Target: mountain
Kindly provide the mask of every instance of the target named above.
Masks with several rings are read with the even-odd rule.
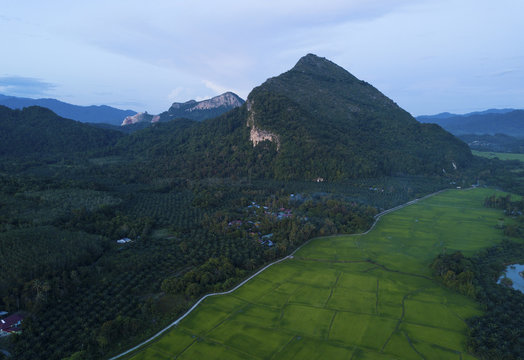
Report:
[[[1,95],[0,93],[0,105],[4,105],[12,109],[20,109],[31,106],[38,106],[48,108],[60,116],[65,118],[88,123],[104,123],[116,125],[120,125],[122,118],[136,114],[136,112],[131,110],[123,110],[104,105],[98,106],[80,106],[67,103],[54,99],[35,99]]]
[[[417,117],[417,120],[426,123],[436,123],[452,133],[456,135],[472,134],[481,135],[487,134],[488,135],[503,134],[516,137],[524,137],[524,110],[504,109],[491,109],[485,111],[472,113],[461,115],[450,114],[443,117],[442,114],[431,116],[423,116]]]
[[[122,123],[122,125],[128,125],[143,122],[156,122],[161,121],[163,122],[181,118],[199,121],[219,116],[243,104],[244,100],[232,92],[227,92],[225,93],[207,100],[199,101],[191,100],[184,103],[173,103],[169,110],[158,115],[154,116],[146,113],[142,113],[126,117]]]
[[[190,100],[190,101],[183,103],[173,103],[168,111],[160,114],[160,121],[164,121],[179,118],[186,118],[192,120],[201,121],[210,118],[216,117],[232,109],[243,105],[245,101],[237,95],[231,92],[227,92],[212,98],[201,101]]]
[[[415,117],[418,121],[426,123],[438,123],[433,120],[444,119],[459,117],[468,117],[474,115],[498,114],[502,114],[511,112],[517,109],[505,108],[507,109],[490,109],[482,111],[472,112],[464,114],[457,114],[446,112],[441,113],[434,115],[422,115]]]
[[[245,104],[219,117],[199,123],[190,123],[176,131],[164,131],[175,124],[159,124],[124,139],[118,144],[126,151],[133,150],[138,157],[155,159],[150,169],[156,167],[167,175],[208,177],[217,176],[247,176],[285,180],[334,181],[350,178],[406,174],[412,175],[419,174],[435,175],[452,172],[466,166],[472,157],[468,146],[437,125],[422,124],[371,85],[358,79],[342,68],[328,60],[310,54],[300,59],[290,71],[268,80],[250,93]]]
[[[66,154],[90,151],[113,145],[124,135],[116,131],[99,129],[89,125],[60,117],[49,109],[35,106],[27,107],[22,110],[14,110],[0,104],[0,155],[18,156],[22,157],[35,155],[40,156],[47,154]]]

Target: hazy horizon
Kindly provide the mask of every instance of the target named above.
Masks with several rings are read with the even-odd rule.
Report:
[[[245,99],[252,88],[294,66],[300,57],[313,53],[337,63],[357,77],[370,83],[415,116],[448,112],[460,114],[492,108],[523,108],[524,90],[524,49],[518,45],[524,42],[524,25],[520,19],[524,4],[515,0],[502,0],[496,4],[488,1],[384,0],[368,1],[358,0],[352,1],[332,0],[318,5],[295,1],[252,3],[229,1],[218,3],[199,1],[190,4],[161,1],[146,5],[137,1],[115,1],[108,3],[98,0],[90,3],[73,3],[60,1],[38,2],[6,2],[0,12],[0,28],[6,36],[4,46],[10,52],[0,59],[0,93],[19,97],[52,98],[78,105],[106,105],[143,112],[158,113],[167,110],[171,103],[209,98],[230,90]]]

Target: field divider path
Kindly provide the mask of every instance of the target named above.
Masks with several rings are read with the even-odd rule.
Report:
[[[426,360],[425,356],[417,350],[412,341],[407,333],[408,332],[402,331],[403,336],[404,335],[408,342],[411,348],[420,356],[422,360]],[[462,355],[460,358],[462,359]]]
[[[392,332],[386,341],[383,345],[380,351],[381,352],[383,352],[385,348],[388,344],[392,337],[396,332],[400,331],[400,326],[404,320],[405,314],[405,302],[407,298],[427,289],[424,287],[404,295],[401,305],[402,305],[402,310],[400,318],[398,320],[394,330]],[[420,355],[424,358],[423,355],[418,352],[414,347],[408,337],[408,339],[411,347]]]
[[[213,296],[224,295],[230,294],[263,272],[270,267],[286,260],[294,258],[295,253],[311,242],[313,240],[319,238],[314,238],[307,241],[296,249],[290,254],[265,266],[252,275],[247,278],[233,288],[227,291],[207,294],[201,298],[187,311],[181,316],[170,324],[149,338],[134,347],[108,359],[109,360],[115,360],[131,353],[137,350],[143,346],[151,342],[159,337],[168,330],[177,325],[194,310],[206,299]],[[355,234],[339,234],[322,238],[336,237],[341,236],[360,236],[365,235],[372,231],[382,216],[386,215],[392,212],[397,211],[405,207],[418,203],[418,202],[434,196],[449,190],[450,189],[444,189],[419,198],[415,199],[387,210],[382,211],[374,216],[374,221],[371,227],[364,232]]]

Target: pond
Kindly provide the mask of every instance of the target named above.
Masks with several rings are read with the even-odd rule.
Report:
[[[498,283],[501,283],[501,280],[505,277],[509,278],[513,283],[512,287],[517,290],[518,290],[523,293],[524,293],[524,278],[520,273],[524,272],[524,265],[520,264],[513,264],[508,266],[507,267],[504,275],[502,275],[500,279],[499,277]]]

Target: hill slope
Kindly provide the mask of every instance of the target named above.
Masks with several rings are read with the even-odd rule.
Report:
[[[120,145],[142,156],[150,155],[155,158],[155,166],[161,166],[163,171],[190,176],[244,176],[248,175],[285,180],[298,179],[302,180],[335,181],[346,178],[367,177],[402,174],[442,174],[466,166],[472,156],[468,146],[435,124],[421,124],[372,86],[356,78],[344,69],[325,59],[312,55],[307,55],[301,59],[293,69],[279,76],[268,80],[249,94],[246,104],[220,117],[189,126],[179,131],[169,131],[159,139],[157,130],[142,132],[123,140]]]
[[[122,119],[137,113],[131,110],[123,110],[104,105],[100,106],[82,106],[74,105],[53,99],[39,99],[23,98],[10,96],[0,95],[0,104],[8,107],[12,109],[20,109],[31,106],[38,106],[48,108],[60,116],[66,118],[82,122],[97,123],[106,123],[114,125],[120,125]]]
[[[152,115],[145,113],[141,113],[131,116],[126,117],[122,123],[122,126],[140,123],[147,123],[164,122],[183,118],[197,121],[201,121],[219,116],[237,107],[241,106],[245,101],[238,96],[230,91],[212,98],[200,101],[191,100],[184,103],[173,103],[169,110],[157,115]]]
[[[173,103],[168,111],[160,114],[160,121],[166,121],[177,118],[185,118],[193,120],[200,121],[210,118],[216,117],[234,108],[241,106],[245,101],[235,94],[231,92],[227,92],[225,93],[207,100],[199,101],[192,100],[184,103]]]
[[[34,106],[25,108],[21,110],[13,110],[0,105],[0,155],[7,155],[20,156],[81,152],[98,149],[107,146],[113,145],[124,135],[115,131],[100,129],[68,119],[61,118],[50,110],[45,108]]]
[[[458,114],[446,112],[441,113],[433,115],[421,115],[416,117],[417,120],[424,123],[438,123],[434,120],[442,119],[446,119],[456,117],[468,117],[474,115],[502,114],[508,113],[517,110],[510,108],[503,109],[491,109],[480,111],[472,112],[464,114]]]
[[[433,116],[422,116],[416,118],[420,121],[427,123],[429,122],[438,124],[455,135],[473,134],[480,135],[489,135],[502,134],[517,137],[524,137],[524,110],[502,109],[504,110],[486,110],[488,111],[461,115],[455,115],[451,114],[447,117],[443,117],[439,115]]]

